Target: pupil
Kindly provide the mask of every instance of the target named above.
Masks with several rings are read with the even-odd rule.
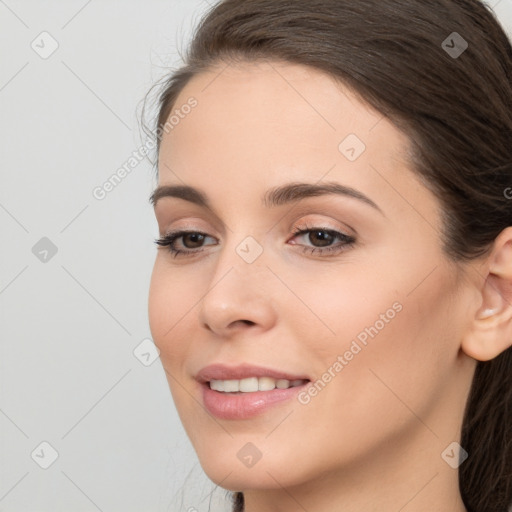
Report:
[[[189,247],[189,246],[186,242],[187,239],[192,239],[192,243],[193,245],[195,241],[196,243],[198,238],[200,243],[204,237],[202,234],[193,233],[195,234],[193,234],[188,234],[183,237],[184,245],[188,248],[195,248],[193,247]]]
[[[314,240],[312,238],[312,234],[313,236],[317,236],[319,237],[321,246],[325,246],[329,244],[332,240],[332,235],[331,235],[325,231],[317,231],[315,232],[311,232],[310,235],[310,242],[311,240],[314,244]]]

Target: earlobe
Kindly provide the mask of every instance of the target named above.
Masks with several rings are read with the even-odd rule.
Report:
[[[469,328],[462,340],[462,350],[469,356],[480,361],[487,361],[493,359],[512,345],[512,227],[508,227],[496,238],[492,252],[481,268],[485,273],[483,286],[479,294],[481,303],[472,320]]]

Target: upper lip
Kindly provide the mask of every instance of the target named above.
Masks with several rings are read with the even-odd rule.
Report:
[[[201,369],[198,373],[196,378],[199,382],[204,383],[214,380],[239,380],[250,377],[270,377],[276,379],[283,379],[291,381],[296,380],[310,380],[307,376],[301,375],[296,375],[283,371],[250,364],[241,364],[237,366],[230,366],[222,364],[212,364]]]

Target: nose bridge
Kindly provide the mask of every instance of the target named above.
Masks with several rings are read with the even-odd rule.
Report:
[[[216,262],[215,270],[212,277],[211,286],[217,288],[222,286],[236,290],[240,286],[240,292],[246,292],[252,295],[256,295],[258,291],[262,292],[262,284],[266,279],[262,277],[267,271],[265,253],[263,246],[253,235],[249,235],[242,237],[236,235],[236,233],[232,233],[227,239],[231,238],[223,249],[221,250]]]
[[[270,272],[266,266],[265,252],[262,245],[252,234],[238,239],[235,233],[231,233],[230,239],[217,256],[215,266],[207,292],[201,301],[200,310],[201,321],[213,330],[220,330],[237,321],[248,321],[252,323],[265,323],[270,317],[272,309],[269,299],[269,290],[264,287],[268,281]]]

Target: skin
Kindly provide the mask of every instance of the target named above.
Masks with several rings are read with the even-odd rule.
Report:
[[[194,77],[178,96],[175,109],[194,96],[199,104],[162,139],[159,157],[159,185],[185,184],[200,188],[211,201],[211,210],[177,198],[161,198],[154,208],[161,237],[171,230],[185,229],[208,234],[199,253],[174,258],[165,246],[158,249],[149,291],[149,322],[180,418],[208,477],[223,488],[245,492],[246,511],[367,511],[465,512],[458,488],[458,473],[440,456],[451,443],[459,440],[464,408],[477,360],[491,359],[507,348],[511,338],[512,228],[505,229],[487,255],[464,266],[451,262],[440,248],[440,203],[410,170],[407,137],[347,89],[317,70],[282,62],[220,64]],[[359,334],[374,323],[397,302],[402,308],[307,405],[291,400],[247,421],[214,419],[202,405],[200,387],[194,377],[205,365],[220,362],[232,365],[248,362],[320,379]],[[267,189],[290,182],[332,182],[353,187],[374,201],[383,213],[356,199],[333,195],[308,198],[296,203],[266,209],[260,202]],[[292,235],[294,227],[322,227],[355,236],[355,245],[324,255],[303,253],[304,247],[323,247],[314,235]],[[355,133],[367,148],[353,163],[339,151],[339,143]],[[264,252],[252,263],[247,263],[235,250],[248,235],[257,240]],[[236,454],[249,441],[263,454],[260,460],[248,469]],[[202,246],[178,239],[177,248],[197,252]],[[339,238],[329,244],[341,247]]]

